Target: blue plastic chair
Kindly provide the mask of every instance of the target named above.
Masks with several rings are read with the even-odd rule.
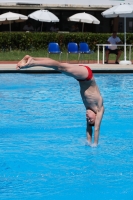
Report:
[[[59,61],[61,61],[61,56],[62,52],[61,51],[58,43],[53,42],[49,43],[48,48],[48,58],[50,54],[59,54]]]
[[[83,57],[84,54],[89,54],[89,55],[94,53],[95,52],[91,50],[89,46],[86,42],[81,42],[80,44],[79,42],[79,47],[80,55]],[[88,61],[89,63],[89,58]],[[79,58],[80,60],[80,57]]]
[[[79,61],[80,53],[78,48],[78,44],[73,42],[69,42],[71,43],[68,43],[67,48],[67,60],[68,62],[68,58],[70,54],[78,54],[78,59]]]

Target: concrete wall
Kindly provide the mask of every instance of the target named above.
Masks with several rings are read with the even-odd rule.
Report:
[[[49,5],[54,6],[52,5],[61,6],[81,6],[79,7],[84,6],[96,6],[100,7],[107,6],[117,5],[121,3],[129,3],[133,4],[133,0],[123,0],[125,1],[121,0],[102,0],[102,6],[100,1],[99,3],[99,0],[81,0],[83,1],[77,0],[49,0],[48,2],[45,0],[36,0],[38,1],[34,0],[0,0],[0,3],[23,3],[24,5],[24,3],[28,4],[26,3],[33,4],[38,4]]]

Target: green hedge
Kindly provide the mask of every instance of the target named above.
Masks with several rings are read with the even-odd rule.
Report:
[[[12,50],[30,50],[47,49],[49,41],[50,42],[58,42],[62,50],[66,49],[67,47],[68,42],[78,42],[76,43],[83,42],[87,42],[90,46],[91,49],[95,51],[97,48],[96,44],[99,43],[99,44],[106,43],[107,39],[111,34],[109,33],[62,33],[39,32],[33,32],[35,33],[29,32],[0,32],[0,50],[2,51],[6,51],[10,50],[10,46]],[[126,37],[127,39],[127,44],[133,44],[133,34],[128,32]],[[118,34],[118,35],[124,43],[124,34],[122,33]]]

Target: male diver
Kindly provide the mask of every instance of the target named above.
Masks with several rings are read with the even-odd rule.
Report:
[[[34,67],[35,66],[41,66],[49,68],[52,68],[65,74],[74,78],[79,82],[80,88],[80,92],[84,105],[86,109],[86,114],[87,126],[86,130],[87,140],[87,144],[95,148],[98,144],[99,136],[100,126],[104,111],[103,100],[93,75],[92,71],[88,66],[80,65],[75,65],[67,63],[62,63],[49,58],[33,57],[27,55],[20,61],[19,61],[17,65],[17,69]],[[94,143],[92,143],[92,128],[94,125]]]

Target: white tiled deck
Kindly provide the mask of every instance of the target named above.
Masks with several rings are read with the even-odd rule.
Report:
[[[92,64],[83,64],[90,67],[94,73],[110,73],[108,72],[113,73],[133,73],[133,64],[129,65],[112,64],[99,64],[96,63]],[[35,67],[28,68],[26,69],[16,70],[16,64],[0,64],[0,73],[58,73],[58,72],[52,69],[51,69],[44,67],[39,66]]]

